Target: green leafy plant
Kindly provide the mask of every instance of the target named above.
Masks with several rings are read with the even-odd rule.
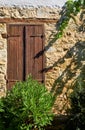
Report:
[[[35,130],[36,128],[40,130],[44,129],[45,126],[49,124],[51,124],[51,122],[53,119],[53,115],[51,110],[53,105],[53,98],[52,94],[48,92],[48,91],[44,85],[39,83],[35,80],[33,80],[30,76],[26,81],[22,82],[17,82],[13,88],[12,87],[11,91],[7,92],[7,94],[5,98],[1,98],[0,101],[0,120],[1,126],[0,130]]]
[[[70,112],[72,116],[71,117],[67,125],[67,130],[69,129],[70,130],[84,130],[85,128],[85,81],[83,82],[84,81],[79,81],[75,84],[74,88],[75,87],[73,92],[72,93],[70,97],[71,103],[71,108]]]
[[[67,3],[66,1],[65,5],[62,18],[60,21],[58,28],[58,32],[59,33],[55,34],[54,38],[55,37],[54,39],[58,40],[57,39],[62,37],[63,34],[65,29],[68,25],[69,21],[71,18],[76,22],[74,15],[75,17],[78,13],[78,11],[79,13],[82,8],[85,8],[85,0],[67,0]]]

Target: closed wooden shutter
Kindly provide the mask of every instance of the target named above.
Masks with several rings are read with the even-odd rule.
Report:
[[[7,28],[7,33],[8,31],[7,37],[8,35],[7,52],[7,89],[9,89],[18,81],[22,81],[26,79],[29,74],[31,74],[32,75],[34,79],[38,80],[40,82],[44,82],[44,71],[43,73],[44,65],[44,34],[43,25],[17,25],[9,24]]]
[[[16,81],[22,81],[24,79],[23,74],[23,70],[24,72],[23,67],[23,27],[21,26],[10,25],[9,27],[8,25],[8,37],[7,52],[7,87],[9,90],[11,86],[13,86]]]
[[[31,74],[32,75],[34,79],[38,80],[40,82],[44,82],[44,75],[43,70],[44,66],[43,62],[44,64],[44,50],[43,52],[44,46],[44,34],[43,25],[29,25],[25,27],[26,29],[25,28],[26,32],[26,41],[25,39],[26,43],[25,41],[26,51],[26,65],[25,63],[26,67],[25,66],[26,78],[28,74]]]

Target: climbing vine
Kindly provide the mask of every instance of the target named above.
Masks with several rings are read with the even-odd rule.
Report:
[[[55,38],[56,40],[61,37],[62,37],[63,33],[65,29],[68,25],[70,18],[73,18],[75,21],[74,16],[75,16],[79,13],[82,8],[85,8],[85,0],[74,0],[76,1],[72,0],[67,0],[67,3],[66,1],[63,13],[63,18],[62,18],[60,23],[59,24],[58,32],[59,33],[55,34]]]

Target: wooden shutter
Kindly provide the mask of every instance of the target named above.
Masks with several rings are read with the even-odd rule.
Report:
[[[44,59],[44,32],[43,25],[17,25],[10,24],[7,28],[8,33],[7,35],[8,39],[7,52],[7,89],[9,89],[18,81],[22,81],[26,79],[29,74],[31,74],[32,75],[34,79],[38,80],[40,82],[44,82],[44,73],[43,71],[45,62]]]
[[[9,89],[13,86],[16,81],[22,81],[24,79],[23,74],[24,71],[23,66],[24,66],[23,61],[24,57],[23,59],[23,50],[24,52],[23,47],[23,26],[15,25],[9,25],[7,29],[8,31],[8,38],[7,53],[7,60],[8,58],[7,63],[7,89]]]
[[[25,44],[26,50],[26,54],[25,59],[26,57],[25,64],[25,74],[27,78],[28,74],[31,74],[32,75],[34,79],[38,80],[40,82],[44,82],[44,75],[43,71],[44,65],[44,50],[43,52],[44,46],[44,32],[43,25],[27,25],[25,28],[26,35]]]

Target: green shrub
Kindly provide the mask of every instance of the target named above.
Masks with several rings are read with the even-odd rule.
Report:
[[[40,130],[45,128],[43,127],[47,125],[47,124],[51,124],[51,122],[53,119],[52,109],[53,103],[53,98],[52,94],[48,92],[44,85],[39,83],[31,78],[32,77],[28,77],[28,79],[26,81],[22,82],[17,82],[13,88],[8,92],[5,98],[1,98],[0,103],[0,128],[1,126],[0,130],[31,130],[37,128]]]
[[[70,111],[72,116],[71,117],[69,121],[67,126],[67,130],[69,129],[70,130],[85,130],[85,82],[80,81],[73,87],[75,87],[73,92],[70,97],[71,103],[71,110]]]

